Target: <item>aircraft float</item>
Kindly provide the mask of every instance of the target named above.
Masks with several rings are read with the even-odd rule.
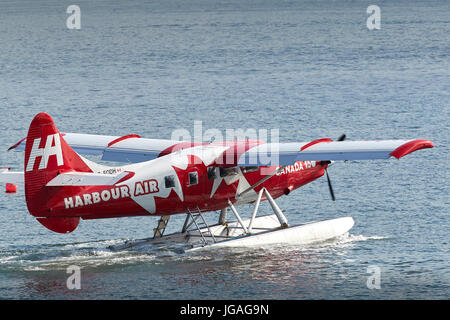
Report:
[[[351,217],[346,217],[292,226],[274,200],[325,175],[333,201],[334,195],[327,169],[332,162],[346,160],[366,160],[400,158],[419,149],[431,148],[435,145],[429,140],[404,140],[348,141],[343,134],[337,141],[325,139],[303,142],[271,143],[255,140],[238,140],[219,142],[197,142],[142,138],[138,135],[112,136],[59,132],[51,116],[46,113],[39,113],[33,119],[26,137],[8,149],[25,152],[23,172],[12,172],[6,168],[0,170],[0,182],[24,183],[26,204],[29,212],[41,224],[52,231],[59,233],[70,233],[76,229],[80,220],[113,218],[137,216],[158,216],[159,220],[151,238],[125,242],[110,249],[118,250],[138,245],[164,242],[187,243],[190,250],[223,246],[248,246],[283,243],[305,244],[335,238],[349,231],[355,223]],[[171,216],[177,214],[185,214],[186,218],[181,231],[167,235],[163,234]],[[101,155],[101,160],[126,163],[122,166],[107,166],[93,162],[80,155]],[[243,219],[236,208],[243,205],[254,205],[251,218]],[[274,214],[258,215],[260,201],[268,201]],[[205,212],[218,212],[218,222],[210,226],[203,217]],[[227,221],[228,208],[233,214],[236,221]],[[267,163],[268,153],[272,162]]]

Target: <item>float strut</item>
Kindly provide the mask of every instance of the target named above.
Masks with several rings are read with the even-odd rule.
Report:
[[[223,225],[225,225],[226,224],[227,210],[229,208],[225,207],[227,208],[223,208],[220,213],[219,218],[218,224]]]
[[[254,209],[248,226],[248,232],[251,233],[252,231],[253,222],[256,216],[257,212],[259,208],[260,201],[262,197],[263,191],[265,190],[264,188],[259,191],[257,200],[256,200]]]
[[[281,210],[276,203],[268,191],[264,188],[264,192],[270,204],[280,223],[281,227],[288,227],[288,224],[287,219],[284,215]]]
[[[228,200],[228,203],[232,211],[236,217],[238,221],[245,233],[248,233],[248,229],[245,226],[240,216],[234,206],[230,200]]]

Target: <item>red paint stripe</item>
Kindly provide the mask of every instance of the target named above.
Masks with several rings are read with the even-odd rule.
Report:
[[[226,141],[220,144],[227,146],[229,143],[230,147],[223,152],[221,156],[218,156],[214,164],[221,167],[230,167],[237,166],[239,158],[246,152],[252,148],[258,145],[264,143],[258,140],[248,140],[242,141],[239,140],[235,141]]]
[[[131,178],[135,175],[135,172],[128,171],[124,171],[126,172],[129,173],[114,184],[116,185],[127,180]]]
[[[118,138],[108,143],[108,147],[110,147],[115,144],[121,141],[131,138],[142,138],[139,135],[135,134],[129,134],[131,135],[126,135]]]
[[[199,142],[181,142],[176,144],[175,144],[165,149],[159,153],[158,157],[161,157],[177,151],[180,150],[197,146],[205,145],[209,143]]]
[[[408,154],[421,149],[429,148],[433,148],[434,146],[433,142],[429,140],[425,140],[421,139],[423,140],[416,140],[410,141],[400,146],[390,153],[390,156],[392,156],[398,159]]]
[[[300,151],[303,151],[308,148],[312,146],[313,145],[323,142],[332,142],[333,140],[329,138],[324,138],[322,139],[318,139],[311,142],[303,146]]]

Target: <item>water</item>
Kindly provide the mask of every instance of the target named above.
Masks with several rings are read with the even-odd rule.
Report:
[[[368,1],[179,1],[78,1],[81,11],[81,30],[67,30],[66,24],[68,1],[1,1],[0,6],[0,108],[2,115],[0,146],[3,151],[24,136],[34,115],[42,111],[50,113],[61,131],[119,135],[134,133],[151,138],[170,138],[171,132],[178,128],[193,129],[194,120],[201,120],[204,128],[279,128],[281,141],[306,141],[326,137],[336,138],[345,132],[349,139],[427,138],[435,141],[435,148],[417,152],[400,160],[337,163],[329,169],[338,201],[331,202],[325,179],[321,179],[280,199],[279,204],[292,224],[352,215],[356,223],[350,233],[336,240],[307,247],[277,246],[254,249],[222,250],[184,254],[162,249],[138,248],[123,252],[110,252],[107,247],[130,238],[148,237],[157,219],[146,217],[81,222],[77,230],[69,235],[52,234],[27,213],[22,187],[15,195],[3,194],[0,198],[0,298],[13,299],[358,299],[446,299],[450,297],[448,163],[449,158],[450,44],[450,4],[446,1],[378,1],[381,11],[381,30],[368,31],[366,24]],[[67,290],[67,269],[70,265],[80,266],[82,290]],[[0,163],[22,169],[23,153],[1,152]],[[380,289],[367,289],[368,266],[380,267]],[[168,232],[179,230],[183,222],[182,216],[171,219]],[[249,216],[251,208],[242,208],[243,216]],[[216,220],[213,213],[207,219]]]

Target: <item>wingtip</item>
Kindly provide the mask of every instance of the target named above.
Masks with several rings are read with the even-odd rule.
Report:
[[[400,146],[390,153],[390,156],[392,156],[398,159],[399,159],[413,152],[421,149],[432,148],[434,147],[434,143],[432,141],[423,139],[417,139],[419,140],[414,140],[407,142],[404,144]]]

